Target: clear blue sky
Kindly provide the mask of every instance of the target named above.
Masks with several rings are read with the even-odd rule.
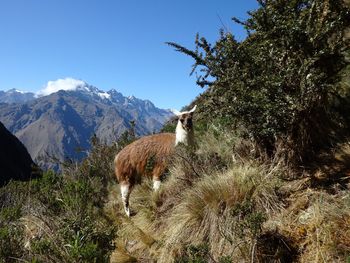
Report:
[[[37,91],[45,87],[48,81],[69,77],[80,79],[103,90],[115,89],[126,95],[133,95],[139,98],[152,100],[156,106],[164,108],[180,108],[187,104],[204,90],[195,85],[195,78],[189,76],[193,60],[175,51],[164,43],[169,41],[178,43],[190,48],[194,47],[194,40],[197,32],[211,41],[216,40],[223,25],[240,40],[245,38],[245,30],[231,21],[232,15],[242,19],[247,17],[246,12],[257,8],[257,2],[253,0],[180,0],[176,1],[160,0],[38,0],[0,0],[0,91],[15,88],[28,91]]]

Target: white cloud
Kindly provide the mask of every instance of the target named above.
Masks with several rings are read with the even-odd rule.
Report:
[[[63,79],[58,79],[54,81],[49,81],[46,86],[46,87],[36,93],[37,96],[45,96],[56,92],[60,90],[75,90],[78,88],[83,88],[87,86],[87,83],[81,80],[79,80],[71,78],[65,78]]]

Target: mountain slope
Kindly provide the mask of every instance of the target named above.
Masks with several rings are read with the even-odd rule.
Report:
[[[134,97],[125,97],[120,93],[114,90],[107,92],[103,92],[92,86],[87,84],[71,90],[63,90],[20,104],[10,104],[0,103],[0,119],[8,129],[16,135],[24,144],[28,149],[32,157],[40,162],[38,158],[45,155],[54,156],[62,160],[66,158],[79,159],[86,155],[86,151],[90,148],[90,139],[93,134],[108,143],[115,141],[124,131],[130,128],[130,120],[136,121],[135,132],[138,135],[145,135],[159,130],[163,124],[171,115],[169,111],[156,108],[150,101],[138,99]],[[84,151],[77,152],[77,148]]]
[[[26,180],[30,179],[32,171],[32,167],[34,164],[33,160],[24,146],[19,140],[6,129],[4,125],[0,121],[0,182],[0,186],[4,185],[7,182],[12,179],[15,180]]]

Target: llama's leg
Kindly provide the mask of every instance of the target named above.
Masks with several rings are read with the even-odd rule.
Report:
[[[153,171],[153,177],[152,175],[153,181],[153,190],[155,191],[159,190],[161,183],[161,179],[160,179],[164,170],[163,166],[160,166],[156,167]]]
[[[129,199],[131,191],[130,185],[126,184],[122,184],[120,187],[122,200],[125,212],[128,217],[130,217]]]

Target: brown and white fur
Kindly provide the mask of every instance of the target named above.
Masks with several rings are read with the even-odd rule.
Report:
[[[194,145],[194,136],[192,119],[196,106],[195,106],[189,111],[181,112],[174,110],[172,112],[178,116],[178,122],[176,128],[175,134],[171,133],[162,133],[143,137],[128,145],[117,154],[114,161],[115,169],[115,174],[120,185],[121,195],[125,211],[128,217],[130,216],[129,200],[130,194],[135,184],[140,183],[142,176],[147,176],[153,178],[153,188],[155,191],[159,189],[161,182],[161,177],[164,173],[167,167],[169,157],[174,153],[175,146],[181,143],[188,145]]]

